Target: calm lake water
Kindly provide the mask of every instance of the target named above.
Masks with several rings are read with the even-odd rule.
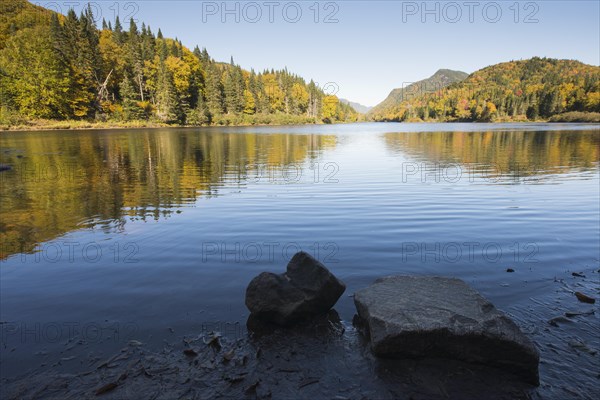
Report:
[[[71,342],[81,340],[94,344],[92,351],[111,352],[133,339],[159,346],[168,336],[216,330],[231,336],[243,336],[248,312],[243,304],[246,284],[262,270],[281,272],[292,255],[301,248],[317,257],[349,286],[335,308],[345,322],[355,314],[351,294],[381,276],[393,274],[432,274],[462,278],[510,315],[530,334],[542,351],[542,390],[567,380],[562,373],[577,365],[579,372],[568,379],[576,387],[594,387],[599,371],[596,357],[569,348],[569,340],[577,338],[597,350],[599,314],[581,317],[570,325],[550,330],[546,320],[560,314],[562,309],[585,311],[592,309],[578,302],[569,290],[583,290],[597,298],[600,249],[600,126],[569,124],[378,124],[319,126],[0,133],[0,163],[13,166],[1,174],[0,320],[2,324],[2,377],[13,376],[44,364]],[[584,273],[585,279],[572,276],[572,272]]]

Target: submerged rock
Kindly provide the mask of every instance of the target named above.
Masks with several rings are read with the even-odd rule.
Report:
[[[327,313],[335,304],[345,290],[345,285],[332,274],[324,265],[307,253],[301,252],[295,254],[288,264],[286,272],[279,275],[265,271],[253,279],[247,287],[245,303],[254,318],[280,325],[289,325]]]
[[[539,354],[535,346],[520,330],[516,324],[462,280],[438,277],[393,276],[376,280],[371,286],[356,293],[354,298],[359,322],[364,328],[364,333],[370,337],[371,348],[376,356],[395,358],[429,357],[454,359],[502,368],[519,376],[529,383],[539,384],[538,366]]]

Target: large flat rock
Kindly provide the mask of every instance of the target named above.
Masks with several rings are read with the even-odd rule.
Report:
[[[371,286],[356,293],[354,298],[360,322],[364,325],[366,333],[370,338],[372,351],[378,356],[394,358],[419,357],[451,358],[469,362],[485,364],[507,370],[534,384],[539,384],[538,365],[540,357],[535,346],[520,330],[516,324],[487,300],[461,280],[441,277],[394,276],[377,279]]]

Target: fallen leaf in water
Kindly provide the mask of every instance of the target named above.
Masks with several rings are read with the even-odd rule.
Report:
[[[260,380],[254,383],[246,388],[245,390],[245,394],[252,394],[256,392],[256,388],[257,388],[260,382]]]
[[[240,382],[244,380],[247,373],[242,373],[235,376],[226,376],[224,379],[232,384]]]
[[[578,300],[585,303],[593,304],[595,303],[595,299],[584,294],[580,292],[576,292],[574,293]]]
[[[114,382],[111,382],[103,386],[96,390],[95,394],[98,396],[115,389],[117,386],[118,388],[118,384]]]
[[[319,381],[319,379],[315,378],[308,378],[306,379],[305,379],[301,382],[300,383],[298,387],[299,389],[312,384],[320,382]]]
[[[194,350],[192,349],[185,349],[183,352],[186,356],[195,357],[199,354]]]
[[[568,317],[573,317],[587,315],[592,315],[596,312],[594,310],[590,310],[586,312],[565,312],[565,316]]]

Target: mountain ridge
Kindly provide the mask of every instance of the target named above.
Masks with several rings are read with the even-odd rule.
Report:
[[[534,57],[530,59],[504,62],[488,66],[474,72],[463,80],[449,84],[438,90],[425,90],[414,96],[405,97],[383,111],[373,110],[370,115],[374,121],[449,121],[478,122],[544,120],[552,118],[564,113],[592,113],[587,117],[583,116],[582,120],[596,120],[600,111],[600,67],[573,60]],[[571,119],[579,114],[570,114]]]
[[[353,108],[353,109],[359,113],[364,114],[366,114],[373,108],[356,102],[353,102],[344,98],[340,98],[339,100],[340,102],[348,105]]]
[[[407,85],[401,88],[394,88],[383,101],[372,108],[368,114],[370,118],[377,119],[382,119],[390,110],[409,97],[413,97],[428,92],[434,92],[443,88],[453,83],[458,82],[467,78],[469,74],[465,72],[447,69],[438,69],[434,74],[429,77],[416,82],[411,82]]]

